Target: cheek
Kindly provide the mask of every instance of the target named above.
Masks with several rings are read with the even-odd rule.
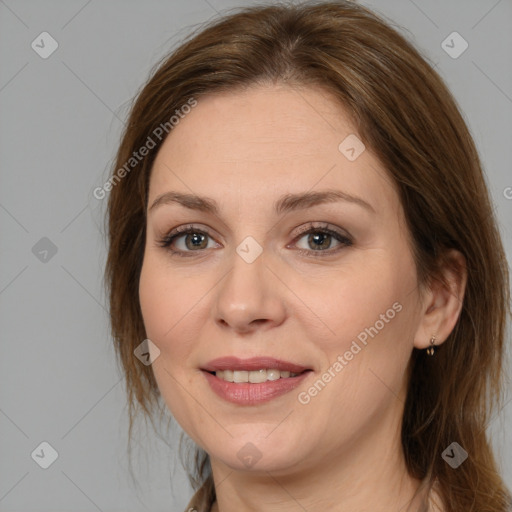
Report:
[[[416,311],[412,305],[415,295],[411,291],[411,285],[414,281],[414,273],[402,267],[400,274],[392,270],[392,266],[383,265],[379,269],[366,267],[365,272],[346,274],[330,284],[323,299],[324,308],[318,309],[322,320],[334,333],[321,339],[311,330],[307,338],[314,341],[311,349],[322,358],[323,363],[317,380],[301,391],[299,402],[311,411],[323,411],[324,423],[332,426],[327,429],[330,435],[347,439],[367,425],[373,425],[388,408],[397,406],[401,401],[396,398],[404,388],[407,364],[411,354]],[[322,302],[322,294],[316,292],[308,296],[319,306]]]
[[[177,356],[176,351],[179,350],[183,351],[186,347],[186,343],[172,343],[176,339],[184,340],[191,339],[183,335],[183,330],[187,325],[187,316],[191,311],[198,300],[197,293],[192,293],[195,288],[189,280],[177,277],[168,267],[157,258],[150,254],[145,259],[141,271],[139,286],[139,299],[147,337],[153,341],[159,348],[163,355],[168,353]]]
[[[158,346],[161,356],[158,361],[182,382],[191,378],[191,368],[194,372],[197,368],[193,366],[193,354],[197,352],[198,341],[205,338],[203,331],[207,328],[211,306],[209,302],[212,290],[218,280],[218,273],[212,271],[208,274],[202,273],[193,274],[190,270],[171,265],[167,259],[155,251],[149,250],[146,255],[141,271],[139,286],[139,299],[147,337]],[[168,385],[175,386],[171,381]]]
[[[310,319],[303,327],[308,328],[310,332],[308,338],[323,348],[331,356],[348,350],[352,341],[359,338],[363,342],[376,336],[383,338],[401,324],[405,316],[406,305],[411,297],[410,292],[415,289],[415,275],[412,267],[405,260],[400,267],[392,255],[376,250],[357,255],[357,261],[350,265],[321,273],[317,272],[310,276],[305,275],[294,281],[293,288],[297,296],[301,298],[308,308],[304,315],[297,313],[298,317]]]
[[[139,284],[139,298],[147,337],[160,349],[160,355],[151,365],[160,392],[173,416],[195,441],[200,442],[195,433],[195,411],[186,390],[191,389],[194,375],[187,368],[186,363],[193,348],[192,340],[197,339],[193,332],[198,322],[189,322],[194,305],[199,301],[198,293],[191,294],[191,290],[196,290],[187,279],[179,279],[167,266],[152,255],[148,255],[143,264]]]
[[[302,279],[297,295],[308,298],[304,300],[319,317],[309,315],[310,321],[303,326],[312,351],[323,362],[319,378],[328,382],[325,386],[320,383],[304,390],[300,403],[312,402],[311,407],[327,411],[333,425],[347,424],[347,428],[359,429],[359,422],[372,418],[396,400],[395,395],[403,387],[406,369],[411,353],[417,311],[413,306],[416,295],[416,275],[413,263],[406,257],[377,250],[358,254],[358,262],[319,280]],[[351,410],[351,420],[344,416],[346,410]],[[322,281],[325,286],[317,286]]]
[[[152,260],[151,256],[145,257],[141,272],[139,284],[139,298],[145,327],[148,338],[155,342],[162,339],[164,333],[172,327],[170,311],[175,311],[175,305],[173,296],[165,292],[166,286],[166,280]]]

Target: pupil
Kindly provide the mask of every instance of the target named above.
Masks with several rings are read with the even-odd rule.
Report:
[[[317,234],[319,233],[315,234],[311,234],[309,238],[310,241],[314,239],[315,243],[320,242],[321,245],[317,245],[315,249],[313,250],[318,250],[319,246],[321,248],[325,246],[329,247],[330,243],[324,244],[325,240],[329,239],[331,235],[325,233]]]
[[[191,237],[186,239],[189,240],[192,238],[192,247],[196,248],[201,246],[201,242],[203,242],[205,238],[205,236],[201,234],[197,233],[194,233],[188,236]],[[187,247],[190,248],[189,244],[187,242]]]

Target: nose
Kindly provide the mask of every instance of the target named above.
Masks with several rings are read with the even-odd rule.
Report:
[[[237,252],[233,250],[232,264],[230,269],[215,290],[213,313],[215,322],[226,331],[231,330],[237,333],[248,333],[258,329],[270,329],[283,323],[286,317],[285,294],[286,288],[276,276],[276,271],[269,267],[263,253],[250,263],[244,260]]]

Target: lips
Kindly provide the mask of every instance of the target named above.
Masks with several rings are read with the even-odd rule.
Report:
[[[242,359],[232,356],[228,356],[215,359],[209,362],[201,369],[211,373],[212,372],[228,370],[237,371],[252,371],[264,369],[274,369],[285,372],[287,371],[293,373],[301,373],[310,368],[297,364],[269,357],[255,357],[246,359]]]
[[[230,356],[213,360],[201,368],[212,391],[218,396],[226,401],[240,405],[255,405],[272,400],[293,390],[313,371],[302,365],[281,360],[270,357],[256,357],[248,359],[242,359]],[[273,376],[267,375],[267,380],[258,379],[254,381],[251,377],[260,372],[268,373],[270,369]]]

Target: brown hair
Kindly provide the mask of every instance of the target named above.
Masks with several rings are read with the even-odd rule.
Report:
[[[411,44],[380,17],[365,8],[348,1],[295,5],[262,5],[245,8],[213,22],[192,35],[157,67],[135,100],[117,154],[113,176],[170,116],[193,97],[199,101],[202,95],[263,84],[284,83],[299,86],[319,86],[335,95],[356,121],[360,138],[374,151],[398,187],[412,241],[419,282],[423,287],[439,277],[448,249],[458,249],[466,258],[468,277],[462,310],[455,328],[431,359],[415,348],[411,359],[408,393],[403,416],[402,445],[410,474],[422,480],[428,490],[437,479],[439,492],[448,512],[503,512],[511,499],[499,473],[485,429],[495,408],[501,406],[505,330],[510,308],[507,263],[475,144],[453,98],[440,77]],[[151,167],[162,141],[112,185],[108,205],[109,250],[106,271],[113,338],[120,363],[125,374],[130,412],[130,439],[133,419],[140,410],[150,417],[159,394],[153,372],[134,357],[133,350],[146,337],[138,298],[138,285],[144,250],[148,188]],[[195,470],[189,475],[196,486],[204,482],[208,502],[214,500],[214,488],[207,453],[197,450]],[[454,471],[443,459],[440,454],[455,440],[470,454],[467,460]]]

